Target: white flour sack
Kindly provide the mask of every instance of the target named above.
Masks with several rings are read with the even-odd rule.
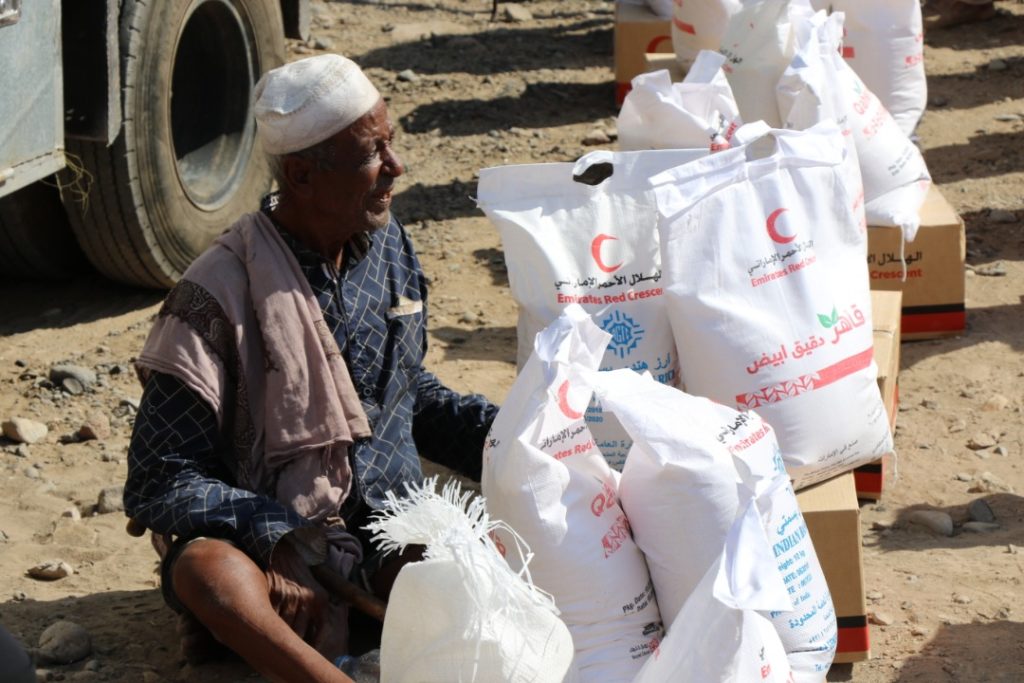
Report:
[[[696,587],[689,596],[655,656],[650,658],[633,683],[699,682],[704,683],[792,683],[798,679],[791,670],[778,634],[766,618],[754,610],[764,610],[786,602],[785,595],[780,593],[777,574],[771,564],[763,558],[767,546],[763,535],[745,516],[735,524],[741,531],[730,531],[732,549],[744,547],[759,557],[753,561],[727,549],[711,564]]]
[[[682,83],[672,84],[668,71],[663,70],[639,75],[633,79],[631,91],[626,95],[617,122],[620,150],[661,149],[698,149],[706,146],[712,152],[728,148],[733,134],[741,124],[736,102],[722,68],[726,58],[717,52],[701,51]]]
[[[649,180],[654,174],[709,154],[706,147],[700,150],[677,150],[614,153],[594,151],[575,163],[524,165],[484,169],[480,174],[478,203],[501,233],[512,295],[519,306],[518,333],[518,364],[521,369],[532,351],[535,335],[554,320],[569,304],[580,304],[612,338],[601,364],[602,368],[648,370],[662,383],[676,385],[679,381],[674,343],[664,308],[661,264],[656,235],[657,213]],[[614,468],[620,468],[630,446],[621,428],[607,421],[597,403],[587,408],[587,420],[602,451]],[[574,175],[597,185],[573,181]]]
[[[778,633],[797,682],[820,682],[831,664],[837,641],[837,628],[830,593],[788,477],[773,430],[754,411],[743,412],[657,384],[647,377],[624,371],[600,373],[592,380],[606,410],[612,411],[635,442],[620,480],[620,496],[638,546],[646,557],[667,632],[673,637],[677,628],[692,629],[694,625],[679,623],[686,614],[684,604],[696,589],[707,568],[718,557],[745,499],[758,508],[761,542],[770,544],[769,566],[782,577],[786,592],[783,604],[765,613]],[[740,543],[738,550],[749,564],[759,558]]]
[[[790,4],[790,0],[743,0],[740,9],[730,17],[719,49],[729,60],[724,68],[739,106],[740,115],[745,122],[765,121],[772,128],[781,127],[781,119],[776,102],[775,89],[779,79],[792,59],[795,47],[792,26],[794,19],[810,12],[810,8],[799,3]]]
[[[391,683],[494,683],[567,683],[577,681],[572,638],[550,599],[510,569],[487,534],[503,526],[489,519],[482,499],[460,491],[456,482],[448,483],[441,494],[435,493],[436,476],[421,487],[409,487],[407,497],[400,499],[390,491],[385,511],[377,514],[369,527],[382,548],[400,551],[411,545],[425,545],[424,560],[406,565],[399,572],[392,591],[382,635],[381,680]]]
[[[631,537],[629,523],[618,501],[617,474],[611,470],[596,447],[582,414],[592,392],[579,371],[596,369],[610,336],[590,324],[587,314],[575,305],[536,338],[536,351],[517,378],[492,427],[484,451],[482,487],[491,516],[503,520],[520,535],[534,554],[529,568],[535,585],[551,595],[572,635],[582,683],[629,683],[658,645],[664,632],[645,559]],[[512,551],[514,538],[499,528],[493,535],[515,571],[520,569],[521,559]]]
[[[912,134],[925,109],[927,101],[927,84],[924,65],[922,9],[919,0],[812,0],[815,8],[843,12],[846,16],[842,55],[871,91],[875,93],[906,135]]]
[[[845,131],[849,131],[860,167],[864,191],[866,219],[869,224],[901,227],[907,240],[913,240],[920,223],[919,210],[930,184],[930,178],[923,158],[918,149],[901,130],[879,101],[838,54],[843,32],[843,13],[835,13],[827,17],[821,12],[811,17],[797,20],[798,51],[780,81],[777,90],[779,107],[788,128],[806,129],[828,118],[836,120]]]
[[[659,227],[670,315],[687,391],[728,405],[755,410],[774,428],[789,472],[798,490],[891,452],[892,439],[877,385],[873,356],[868,273],[864,259],[866,235],[852,208],[853,197],[840,166],[846,151],[840,130],[830,121],[806,131],[776,131],[747,144],[674,169],[653,179],[658,207],[665,220]]]
[[[673,47],[679,62],[685,65],[691,63],[701,50],[718,50],[730,16],[740,8],[740,0],[674,0],[674,9],[672,29],[672,37]]]

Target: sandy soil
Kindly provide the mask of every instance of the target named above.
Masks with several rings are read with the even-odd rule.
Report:
[[[966,220],[968,240],[967,298],[969,330],[959,339],[903,344],[898,432],[899,478],[889,482],[883,501],[861,507],[869,606],[874,615],[871,661],[834,669],[830,679],[862,681],[1024,681],[1024,552],[1024,498],[1022,406],[1024,387],[1024,3],[999,0],[1000,17],[979,26],[928,33],[926,53],[931,107],[918,131],[935,181]],[[294,57],[330,48],[358,59],[388,96],[408,170],[394,208],[410,229],[432,284],[429,366],[456,389],[479,391],[500,403],[514,377],[515,315],[497,234],[472,202],[478,168],[497,164],[571,160],[587,150],[580,141],[595,127],[613,124],[611,60],[612,4],[606,0],[540,0],[525,4],[535,18],[521,23],[491,20],[488,0],[392,0],[370,3],[313,1],[316,44],[290,46]],[[50,669],[48,679],[82,681],[234,681],[253,677],[241,663],[188,669],[179,657],[173,618],[156,591],[155,557],[147,541],[127,536],[122,513],[97,514],[99,491],[123,482],[133,407],[141,392],[129,366],[159,305],[160,294],[119,287],[89,275],[69,283],[0,282],[0,418],[21,416],[46,422],[50,435],[28,447],[0,441],[0,621],[31,646],[46,626],[63,617],[78,622],[92,634],[94,654],[78,664]],[[988,501],[1002,528],[993,533],[937,537],[905,523],[907,512],[923,507],[948,511],[959,524],[967,518],[966,505],[979,497]],[[101,382],[77,397],[47,387],[49,367],[65,360],[97,370]],[[51,583],[31,579],[25,570],[50,558],[72,564],[75,574]],[[109,437],[81,442],[71,437],[94,411],[111,421]],[[966,443],[982,433],[1003,447],[972,451]],[[975,276],[973,268],[1001,262],[1005,277]],[[994,222],[992,209],[1014,212],[1013,222]],[[988,472],[987,490],[969,490]]]

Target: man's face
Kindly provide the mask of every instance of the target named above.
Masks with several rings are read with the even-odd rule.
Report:
[[[339,221],[339,228],[350,234],[373,231],[388,225],[394,180],[405,171],[402,163],[391,147],[395,132],[384,101],[380,100],[376,106],[346,129],[335,135],[331,140],[334,146],[333,157],[324,167],[315,169],[312,179],[315,207],[331,219]]]

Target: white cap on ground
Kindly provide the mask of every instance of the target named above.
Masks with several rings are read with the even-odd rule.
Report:
[[[255,113],[258,134],[266,151],[274,155],[282,155],[308,148],[332,136],[352,124],[376,105],[381,95],[354,61],[335,54],[324,54],[292,62],[267,72],[258,82],[255,89]]]

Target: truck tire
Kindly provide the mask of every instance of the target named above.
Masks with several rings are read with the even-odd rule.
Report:
[[[0,272],[5,277],[16,279],[65,279],[80,272],[84,264],[84,257],[76,242],[61,203],[60,195],[56,187],[42,182],[36,182],[0,199]]]
[[[279,0],[122,0],[120,34],[123,92],[123,128],[112,146],[70,139],[66,146],[92,178],[81,202],[66,192],[65,200],[72,226],[87,257],[106,276],[126,283],[157,288],[173,286],[193,259],[242,214],[256,210],[272,182],[270,164],[256,139],[251,99],[254,85],[262,73],[284,62],[284,38]]]

